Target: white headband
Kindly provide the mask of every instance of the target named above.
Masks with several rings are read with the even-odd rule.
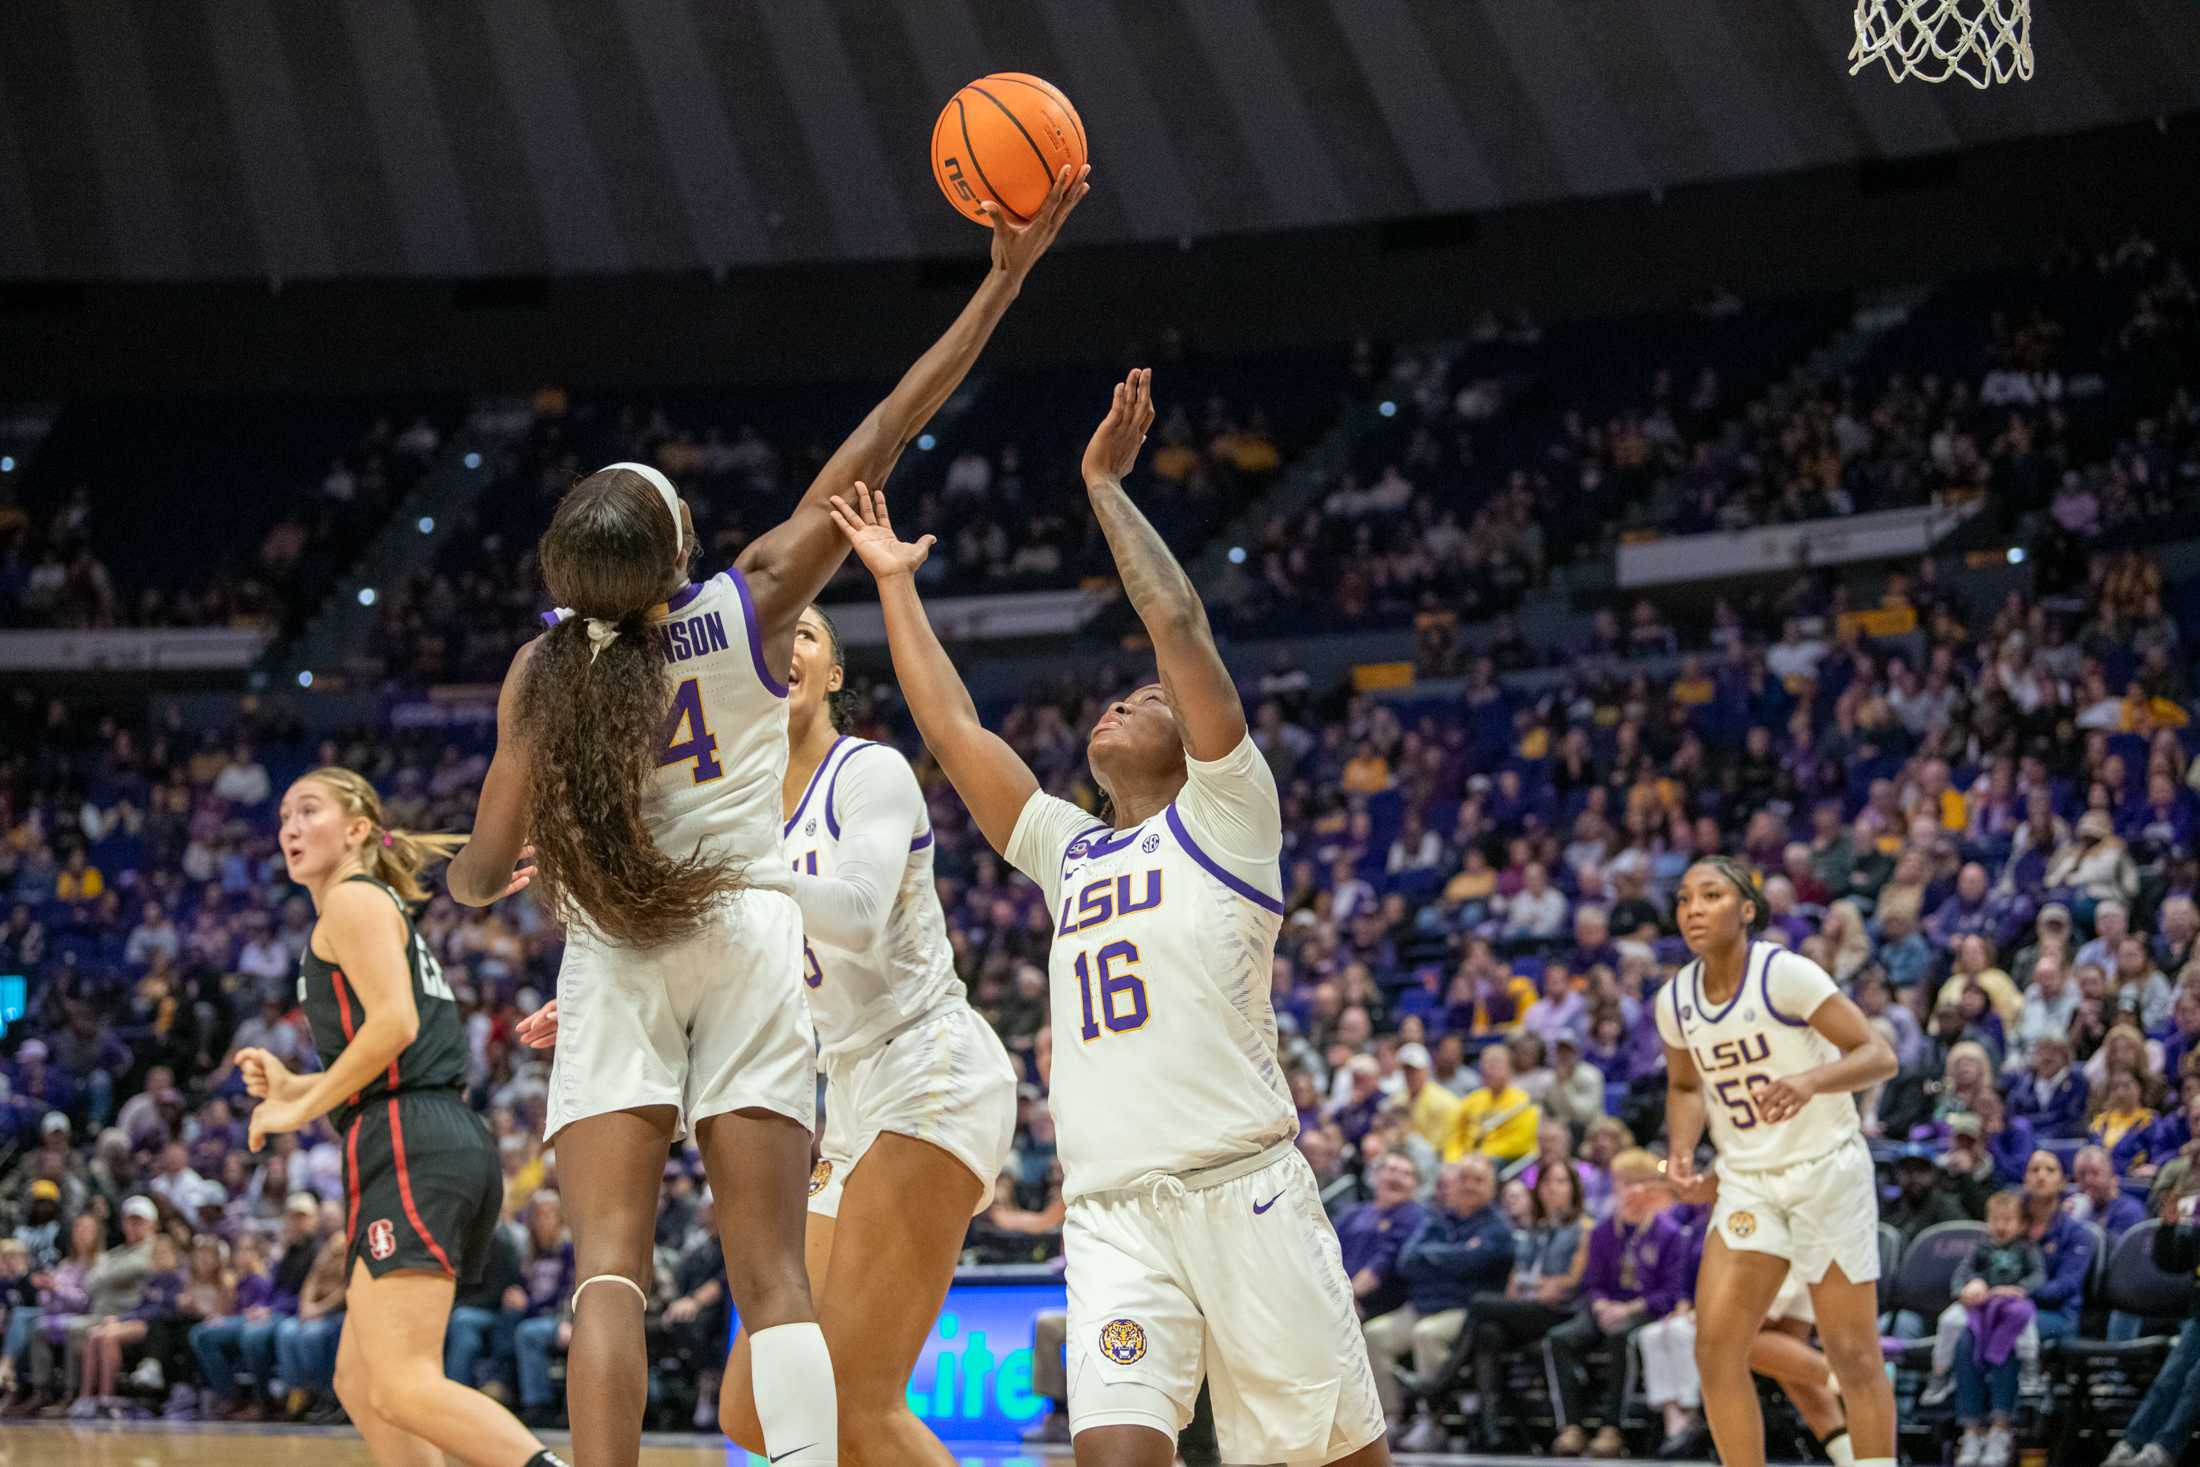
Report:
[[[683,559],[688,548],[680,513],[678,496],[670,480],[655,467],[635,462],[620,462],[606,466],[606,470],[625,470],[644,478],[657,492],[672,518],[680,553]]]
[[[678,547],[677,563],[685,564],[688,546],[680,513],[677,494],[669,479],[653,466],[635,462],[620,462],[606,466],[606,471],[614,469],[625,470],[644,478],[656,491],[671,517],[674,525]],[[590,664],[620,635],[614,623],[595,618],[583,618],[583,627],[591,648]]]

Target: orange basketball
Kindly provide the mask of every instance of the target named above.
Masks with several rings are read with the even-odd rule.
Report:
[[[989,223],[980,203],[998,202],[1012,223],[1028,220],[1043,204],[1050,185],[1062,167],[1081,168],[1087,161],[1086,135],[1076,109],[1058,88],[1038,77],[1018,72],[990,74],[961,88],[941,111],[932,136],[932,165],[937,182],[951,203],[974,223]]]

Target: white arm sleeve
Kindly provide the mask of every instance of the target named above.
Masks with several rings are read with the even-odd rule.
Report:
[[[1180,818],[1202,846],[1239,864],[1260,866],[1276,862],[1282,847],[1280,801],[1273,773],[1249,733],[1231,752],[1213,761],[1201,761],[1187,757],[1187,782],[1175,802]]]
[[[1812,960],[1792,951],[1780,950],[1771,954],[1765,980],[1768,1001],[1776,1016],[1794,1024],[1808,1024],[1818,1008],[1839,989],[1830,976]]]
[[[927,829],[927,812],[919,786],[907,762],[895,752],[872,754],[861,748],[842,765],[830,794],[830,813],[840,827],[831,877],[794,873],[794,892],[808,936],[851,952],[868,952],[886,927],[906,869],[913,844]]]
[[[1070,842],[1082,831],[1105,833],[1106,825],[1093,814],[1068,801],[1044,793],[1035,790],[1023,808],[1003,853],[1013,866],[1037,884],[1045,894],[1051,907],[1058,902],[1063,857]]]

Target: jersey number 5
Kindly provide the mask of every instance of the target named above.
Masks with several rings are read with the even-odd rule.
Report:
[[[675,694],[668,712],[664,742],[658,761],[659,768],[681,762],[693,762],[692,783],[701,784],[720,778],[725,770],[716,758],[718,743],[706,725],[698,679],[690,678],[682,682]]]
[[[1116,972],[1119,962],[1126,971],[1136,967],[1140,956],[1135,944],[1120,939],[1099,949],[1096,954],[1080,953],[1073,966],[1079,983],[1082,1012],[1081,1038],[1088,1042],[1101,1036],[1103,1025],[1108,1033],[1119,1034],[1143,1028],[1150,1015],[1145,984],[1133,971]],[[1097,1008],[1094,990],[1094,968],[1098,979]]]
[[[1752,1074],[1742,1077],[1732,1077],[1719,1081],[1715,1087],[1716,1096],[1728,1107],[1732,1121],[1737,1130],[1752,1129],[1760,1123],[1761,1118],[1753,1098],[1753,1087],[1767,1082],[1767,1077],[1761,1074]]]

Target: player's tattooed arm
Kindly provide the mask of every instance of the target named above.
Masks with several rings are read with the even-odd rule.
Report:
[[[1199,594],[1175,556],[1123,487],[1123,476],[1129,472],[1154,418],[1149,369],[1135,369],[1115,390],[1110,410],[1086,448],[1082,468],[1088,496],[1114,558],[1124,590],[1154,645],[1160,680],[1191,757],[1205,761],[1226,757],[1244,739],[1247,727],[1238,690],[1221,657]]]

